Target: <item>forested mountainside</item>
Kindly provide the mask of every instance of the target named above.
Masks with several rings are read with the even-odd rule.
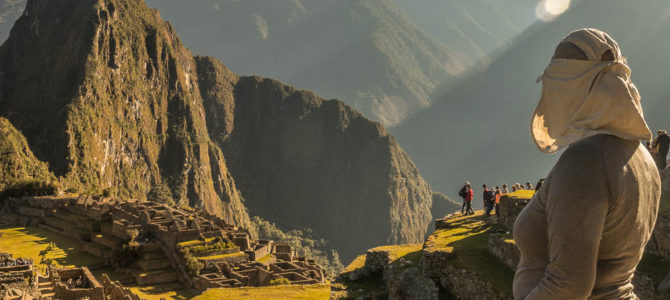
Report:
[[[632,69],[632,79],[640,91],[645,117],[652,130],[670,127],[668,92],[668,71],[657,66],[670,65],[670,57],[664,52],[670,42],[668,7],[667,1],[657,0],[645,1],[644,4],[622,0],[594,0],[580,2],[553,22],[533,26],[522,35],[517,43],[494,62],[485,70],[474,75],[458,88],[439,97],[432,108],[417,115],[392,130],[433,188],[455,198],[458,190],[464,180],[476,180],[482,183],[495,184],[534,181],[546,175],[558,156],[546,156],[541,154],[531,140],[529,130],[530,117],[539,100],[542,83],[536,83],[536,79],[548,64],[558,42],[573,30],[598,24],[598,28],[611,34],[618,42]],[[630,22],[618,22],[612,15],[625,15]]]
[[[438,83],[454,82],[472,66],[473,61],[457,55],[450,47],[432,37],[410,21],[405,14],[390,0],[249,0],[237,1],[213,0],[192,2],[176,0],[148,0],[149,5],[160,9],[164,17],[173,24],[189,46],[197,52],[221,58],[235,72],[241,74],[254,74],[273,77],[297,87],[312,90],[325,97],[342,99],[368,117],[388,125],[398,124],[413,112],[431,105],[430,96]]]
[[[44,0],[28,2],[25,13],[16,23],[8,39],[0,49],[0,113],[24,134],[36,157],[49,164],[50,170],[68,185],[84,192],[97,192],[108,189],[121,198],[143,198],[154,188],[167,185],[177,202],[203,208],[224,217],[233,224],[248,225],[249,219],[241,197],[227,168],[222,150],[209,139],[202,102],[197,85],[195,62],[191,54],[181,43],[171,26],[160,20],[157,13],[139,1],[97,1]]]
[[[6,118],[0,117],[0,174],[3,174],[0,178],[0,192],[15,183],[21,181],[31,181],[35,180],[42,181],[55,181],[55,177],[49,172],[47,164],[36,159],[29,147],[25,138]]]
[[[431,219],[432,192],[409,157],[380,123],[370,121],[341,101],[322,99],[310,91],[297,90],[275,80],[258,77],[239,77],[214,58],[194,56],[183,44],[170,24],[162,21],[158,13],[142,2],[127,0],[76,1],[72,0],[29,0],[25,12],[12,29],[9,39],[0,48],[0,116],[7,118],[23,135],[35,157],[47,164],[64,189],[88,193],[105,192],[122,199],[168,194],[178,204],[202,208],[223,217],[232,224],[250,226],[249,215],[259,215],[285,229],[312,228],[315,237],[326,239],[346,257],[376,243],[421,242]],[[368,234],[351,234],[363,228]]]
[[[347,259],[355,253],[348,249],[361,249],[379,243],[397,243],[405,241],[421,241],[431,220],[431,191],[410,159],[381,124],[370,121],[339,100],[324,100],[311,92],[298,90],[274,80],[257,77],[237,77],[214,58],[198,57],[198,64],[200,85],[207,111],[217,117],[209,118],[208,125],[217,143],[221,145],[228,160],[231,172],[244,196],[250,212],[277,223],[280,228],[307,227],[313,229],[315,235],[327,238]]]

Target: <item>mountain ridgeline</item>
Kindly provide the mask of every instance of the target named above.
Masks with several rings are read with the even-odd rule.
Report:
[[[149,5],[161,9],[162,13],[177,29],[186,42],[198,52],[221,58],[236,73],[271,76],[298,87],[313,90],[320,95],[342,99],[365,115],[386,125],[396,125],[412,113],[431,104],[431,94],[437,85],[443,82],[456,82],[475,61],[458,55],[447,45],[437,40],[412,23],[402,10],[391,0],[244,0],[238,1],[216,0],[191,2],[178,0],[148,0]]]
[[[193,57],[180,41],[170,26],[160,20],[157,13],[138,1],[58,1],[28,1],[25,14],[16,22],[7,41],[0,49],[0,113],[23,133],[36,157],[48,163],[55,175],[62,177],[66,185],[87,192],[110,189],[121,198],[143,198],[152,188],[167,184],[177,202],[203,208],[224,217],[233,224],[249,225],[249,218],[240,195],[226,166],[221,149],[209,140],[202,103],[197,86],[197,76]]]
[[[432,192],[410,159],[381,124],[370,121],[339,100],[324,100],[310,92],[298,90],[274,80],[257,77],[239,77],[217,60],[209,57],[194,57],[181,41],[170,24],[162,21],[157,10],[150,9],[144,2],[131,0],[29,0],[23,15],[17,20],[7,40],[0,48],[0,114],[22,133],[35,157],[46,164],[64,188],[89,193],[107,192],[122,199],[136,198],[143,199],[157,190],[167,190],[177,204],[201,208],[220,216],[232,224],[250,228],[250,215],[258,215],[286,229],[312,228],[314,235],[325,239],[347,259],[362,249],[381,243],[421,242],[431,220]]]

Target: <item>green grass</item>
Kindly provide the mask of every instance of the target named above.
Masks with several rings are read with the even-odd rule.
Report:
[[[352,271],[363,267],[365,262],[366,256],[365,254],[361,254],[363,255],[359,255],[344,269],[343,273],[347,273]]]
[[[209,289],[201,295],[194,298],[194,300],[212,300],[225,299],[248,300],[310,300],[329,299],[331,289],[329,284],[318,284],[316,285],[299,285],[256,287],[232,288]]]
[[[40,263],[40,252],[46,249],[50,242],[54,242],[56,246],[52,251],[49,251],[46,257],[52,259],[57,265],[64,266],[85,266],[98,264],[102,262],[100,259],[82,250],[80,242],[63,236],[41,228],[33,227],[0,227],[0,233],[2,233],[2,238],[0,238],[0,252],[7,252],[12,254],[16,257],[23,257],[32,258],[34,262]]]
[[[186,247],[199,245],[203,245],[211,242],[216,239],[214,238],[206,238],[205,241],[199,240],[192,240],[178,243],[178,246],[182,247]]]
[[[506,194],[505,195],[510,197],[522,199],[530,199],[534,196],[535,192],[534,190],[518,190],[514,192]]]
[[[496,290],[509,292],[511,295],[511,289],[514,276],[514,271],[505,265],[488,252],[488,237],[492,230],[495,229],[495,225],[487,222],[478,211],[476,215],[465,218],[459,218],[458,226],[453,228],[436,230],[428,239],[426,243],[426,250],[433,250],[454,251],[456,255],[449,263],[454,267],[474,271],[480,279],[490,283]]]
[[[403,245],[395,245],[381,246],[370,249],[372,251],[389,251],[389,256],[392,262],[397,260],[402,257],[404,257],[411,253],[420,252],[424,244],[405,244]]]
[[[256,260],[257,262],[264,263],[264,264],[272,260],[274,256],[272,254],[268,254]]]
[[[196,257],[196,259],[201,260],[212,260],[230,257],[239,257],[246,256],[246,254],[242,252],[235,252],[237,253],[224,254],[220,255],[210,256]]]
[[[40,259],[39,253],[47,248],[50,242],[54,242],[56,246],[52,251],[49,251],[46,257],[52,259],[56,265],[65,267],[88,266],[99,264],[103,261],[98,258],[82,250],[80,242],[50,231],[34,227],[0,227],[0,232],[2,236],[0,239],[0,252],[5,252],[10,253],[15,257],[19,257],[32,258],[35,263],[39,263]],[[151,289],[153,286],[144,286],[130,285],[131,290],[142,297],[148,300],[171,299],[191,299],[199,293],[195,291],[183,289],[158,293],[144,292],[139,289]],[[109,268],[90,271],[100,280],[102,273],[106,274],[113,280],[135,279],[132,275],[125,274],[117,272]]]
[[[195,297],[200,293],[194,290],[183,289],[172,291],[152,293],[154,292],[147,292],[146,290],[149,286],[144,286],[140,287],[138,286],[134,286],[129,288],[135,293],[143,299],[150,300],[172,299],[179,300],[193,299]]]

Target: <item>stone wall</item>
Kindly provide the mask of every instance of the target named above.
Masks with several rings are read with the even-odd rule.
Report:
[[[103,288],[105,296],[107,300],[141,300],[141,298],[135,294],[128,288],[124,288],[120,282],[116,281],[111,281],[109,277],[105,274],[103,274],[100,282]]]
[[[503,195],[500,200],[500,209],[498,219],[498,224],[504,227],[507,231],[512,232],[513,230],[514,223],[517,217],[529,200],[525,199],[512,197],[508,195]]]
[[[95,278],[85,266],[80,268],[65,269],[55,268],[50,268],[50,279],[52,283],[55,299],[70,300],[76,300],[85,298],[92,299],[104,299],[104,291],[102,286]],[[73,281],[76,277],[81,276],[89,281],[90,288],[69,288],[63,283],[72,277]]]
[[[659,213],[655,227],[651,238],[647,246],[646,250],[651,253],[665,258],[670,260],[670,211]]]
[[[488,247],[490,253],[512,269],[516,270],[520,260],[520,254],[518,249],[511,237],[501,234],[489,234]]]
[[[477,274],[469,270],[455,268],[451,266],[445,266],[443,270],[443,276],[439,277],[439,282],[442,287],[448,290],[458,299],[485,300],[502,300],[513,299],[513,296],[509,293],[501,291],[496,291],[490,283],[480,280]]]
[[[651,253],[661,256],[667,259],[670,259],[670,167],[661,172],[662,184],[663,189],[662,190],[661,208],[668,207],[665,211],[660,211],[658,217],[651,240],[649,242],[646,250]]]

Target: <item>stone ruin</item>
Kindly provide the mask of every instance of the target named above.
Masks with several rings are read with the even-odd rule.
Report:
[[[35,287],[31,284],[34,280],[33,274],[33,266],[32,262],[18,258],[14,259],[10,253],[0,253],[0,299],[20,299],[24,295],[37,295]],[[21,261],[21,263],[16,262]]]
[[[101,259],[105,263],[88,267],[93,269],[113,266],[118,272],[130,275],[121,284],[135,283],[141,285],[173,285],[174,290],[184,286],[203,290],[216,287],[264,286],[277,279],[285,278],[292,284],[312,284],[325,282],[324,269],[312,260],[297,256],[290,245],[269,240],[253,240],[248,231],[229,224],[217,217],[200,210],[170,207],[166,205],[148,201],[117,201],[110,198],[96,198],[82,194],[78,197],[30,197],[6,200],[0,211],[0,223],[22,226],[36,226],[78,240],[83,250]]]
[[[79,299],[106,299],[102,286],[86,267],[72,268],[61,268],[49,266],[48,269],[46,280],[38,280],[41,289],[44,291],[44,288],[52,292],[52,299],[74,300]]]

